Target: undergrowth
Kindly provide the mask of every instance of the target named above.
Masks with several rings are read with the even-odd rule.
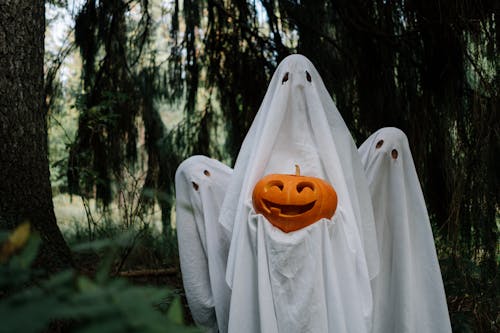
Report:
[[[116,255],[136,236],[129,233],[113,239],[100,239],[71,246],[74,253],[95,252],[100,258],[97,268],[93,274],[86,274],[70,269],[47,277],[44,271],[31,267],[39,249],[40,239],[38,235],[29,233],[29,228],[9,234],[4,232],[0,234],[0,316],[0,332],[76,332],[80,333],[103,332],[198,332],[197,328],[185,326],[184,321],[183,309],[178,292],[166,287],[157,287],[150,285],[136,285],[114,274]]]
[[[175,233],[165,235],[145,225],[139,228],[123,228],[110,224],[96,231],[90,241],[87,230],[75,228],[73,232],[65,235],[74,255],[78,270],[69,270],[47,277],[43,271],[31,267],[39,249],[40,239],[36,234],[30,234],[21,245],[6,247],[13,235],[3,231],[0,236],[0,332],[146,332],[198,332],[195,328],[186,326],[186,322],[192,323],[182,292],[182,283],[178,265],[177,242]],[[498,303],[498,259],[494,262],[475,257],[464,257],[450,252],[437,240],[441,270],[446,291],[453,333],[498,332],[500,319]],[[119,274],[142,269],[156,271],[170,268],[172,273],[161,278],[139,277],[125,279]]]
[[[500,324],[498,272],[498,262],[493,262],[476,258],[463,257],[456,254],[449,253],[441,255],[440,265],[446,292],[448,305],[452,327],[454,333],[479,333],[500,332]]]

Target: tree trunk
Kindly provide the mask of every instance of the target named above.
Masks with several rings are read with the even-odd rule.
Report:
[[[43,84],[45,9],[43,0],[0,0],[0,229],[11,229],[27,219],[41,235],[42,245],[37,262],[49,271],[54,271],[72,264],[71,253],[58,228],[53,208],[48,159],[46,115],[44,111],[44,88]]]

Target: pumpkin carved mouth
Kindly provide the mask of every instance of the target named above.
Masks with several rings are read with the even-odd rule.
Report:
[[[307,204],[300,205],[296,204],[280,204],[272,202],[268,200],[263,199],[263,205],[266,210],[273,215],[291,216],[300,215],[310,210],[315,206],[316,200],[313,201]]]

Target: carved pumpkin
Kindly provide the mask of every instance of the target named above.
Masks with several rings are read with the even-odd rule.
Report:
[[[337,194],[331,185],[324,180],[314,177],[300,176],[300,168],[296,164],[296,175],[278,174],[271,174],[264,177],[255,185],[252,196],[253,205],[256,212],[263,215],[276,227],[285,232],[295,231],[303,228],[316,222],[322,218],[331,218],[335,212],[337,205]]]

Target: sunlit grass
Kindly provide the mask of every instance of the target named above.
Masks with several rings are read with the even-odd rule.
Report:
[[[107,228],[114,228],[118,229],[123,227],[122,218],[123,220],[122,212],[116,203],[112,203],[105,212],[97,206],[95,199],[89,199],[87,203],[88,210],[86,211],[84,202],[80,196],[65,194],[59,194],[53,197],[54,209],[58,225],[64,235],[73,234],[77,231],[86,230],[89,226],[89,218],[93,220],[98,227]],[[147,223],[149,227],[158,232],[162,232],[161,215],[161,209],[156,205],[150,214],[137,221],[137,227]]]

